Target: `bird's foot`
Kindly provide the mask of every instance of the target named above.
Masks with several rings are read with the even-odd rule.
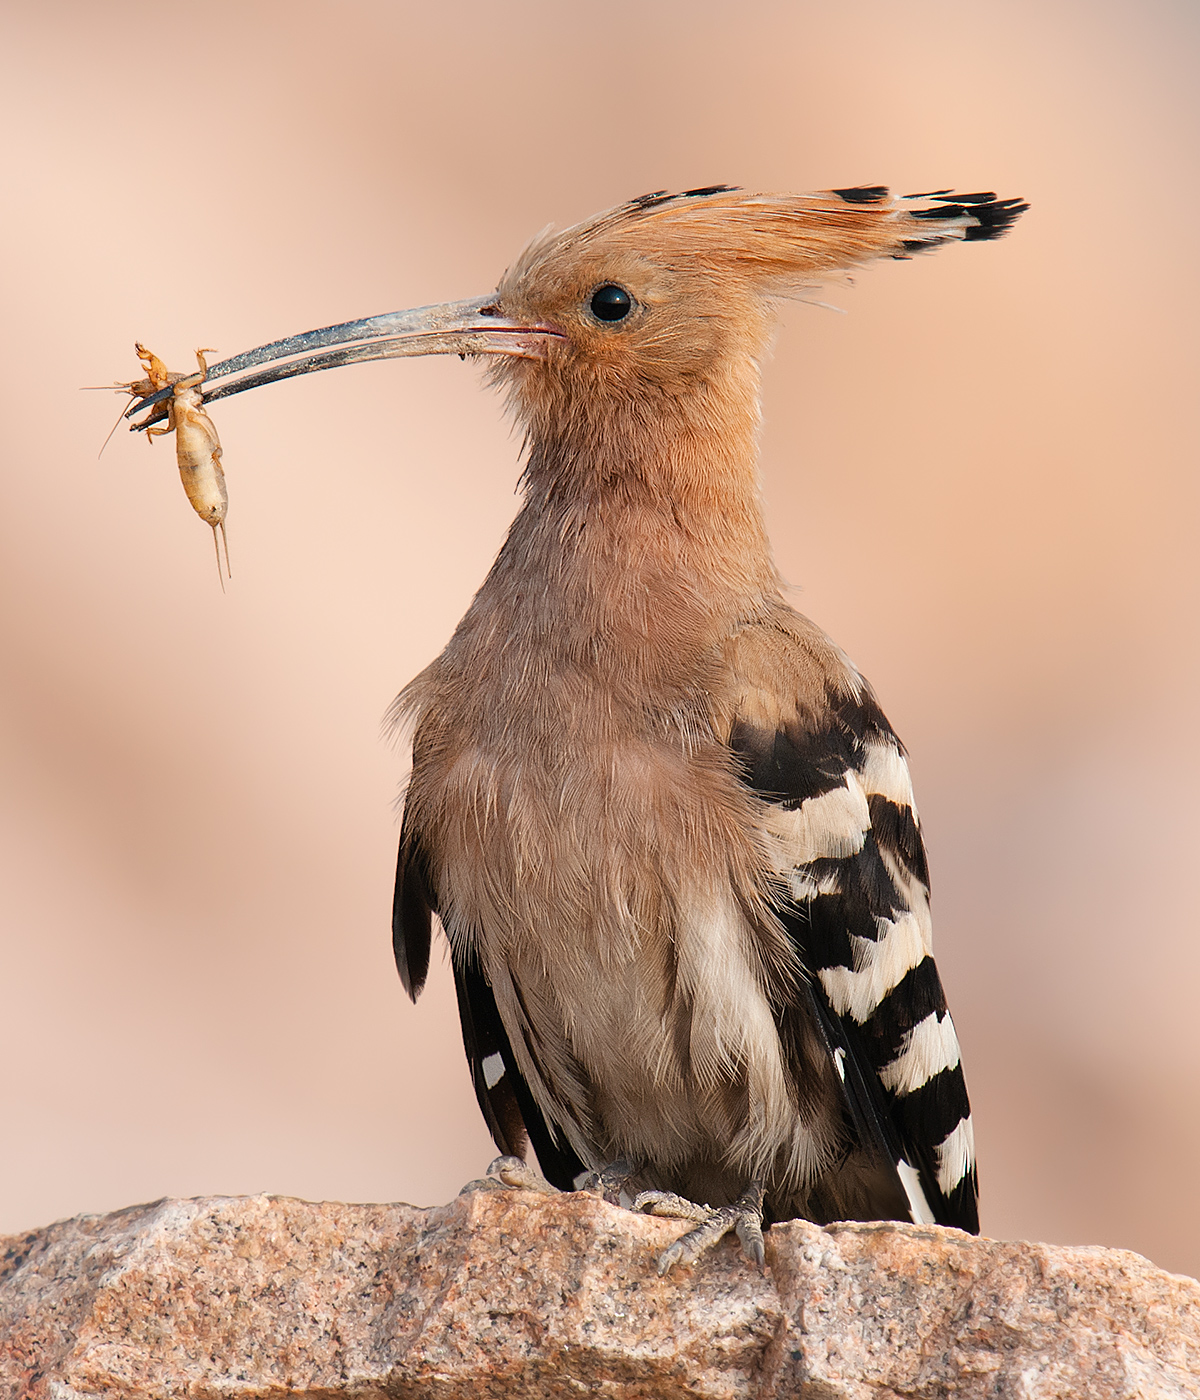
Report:
[[[459,1195],[480,1191],[489,1192],[513,1189],[523,1189],[545,1194],[559,1194],[558,1190],[542,1177],[520,1158],[513,1156],[503,1156],[494,1160],[489,1166],[485,1177],[470,1181],[461,1188]]]
[[[515,1156],[501,1156],[494,1160],[488,1168],[488,1177],[497,1180],[502,1188],[527,1190],[543,1194],[561,1194],[558,1189],[520,1158]]]
[[[688,1267],[730,1231],[735,1230],[746,1253],[760,1269],[764,1267],[765,1255],[762,1229],[763,1207],[763,1185],[753,1181],[740,1198],[732,1205],[716,1208],[696,1203],[670,1192],[644,1191],[634,1200],[634,1208],[660,1216],[695,1221],[697,1225],[664,1251],[658,1261],[658,1274],[663,1277],[677,1264]]]
[[[497,1157],[490,1165],[486,1177],[469,1182],[461,1191],[516,1189],[527,1190],[543,1194],[561,1194],[560,1190],[545,1179],[521,1158],[514,1156]],[[613,1204],[621,1205],[621,1192],[630,1178],[636,1174],[637,1168],[625,1159],[619,1159],[596,1171],[590,1171],[578,1181],[577,1190],[597,1196]]]
[[[627,1160],[622,1158],[610,1163],[598,1171],[590,1171],[579,1183],[578,1190],[597,1196],[614,1205],[622,1205],[621,1196],[627,1182],[637,1173],[637,1167]]]

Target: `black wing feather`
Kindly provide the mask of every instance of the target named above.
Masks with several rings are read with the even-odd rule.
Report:
[[[571,1190],[584,1165],[571,1148],[554,1137],[519,1071],[489,983],[472,956],[464,962],[454,956],[454,976],[463,1041],[476,1097],[494,1142],[503,1154],[525,1157],[527,1142],[532,1142],[542,1172],[551,1183],[563,1190]],[[393,950],[402,983],[414,1003],[425,985],[430,957],[433,914],[438,910],[429,864],[406,819],[401,831],[393,909]]]
[[[855,968],[852,939],[878,940],[880,921],[908,913],[904,888],[891,872],[898,871],[928,890],[927,861],[913,809],[878,793],[869,795],[870,829],[854,856],[813,860],[800,869],[815,893],[778,909],[809,978],[803,1011],[816,1021],[832,1055],[839,1059],[848,1116],[861,1146],[886,1165],[900,1189],[899,1165],[916,1169],[929,1208],[938,1222],[978,1233],[975,1165],[946,1192],[940,1187],[937,1150],[969,1115],[969,1103],[960,1063],[943,1069],[915,1087],[889,1088],[883,1077],[909,1044],[909,1033],[931,1016],[945,1017],[946,1002],[933,958],[925,956],[874,1004],[861,1022],[847,1012],[838,1015],[822,983],[821,971]],[[729,742],[741,762],[747,784],[768,801],[791,811],[846,784],[848,771],[864,772],[868,744],[902,747],[866,686],[857,694],[829,692],[822,722],[782,724],[774,733],[740,720],[733,727]]]
[[[524,1157],[526,1140],[531,1141],[544,1177],[561,1190],[572,1191],[577,1177],[586,1169],[572,1149],[554,1137],[518,1069],[489,983],[472,957],[464,967],[455,962],[455,980],[465,1048],[478,1101],[497,1146],[506,1154]],[[485,1071],[493,1056],[499,1056],[504,1070],[498,1078]]]
[[[401,828],[392,916],[393,948],[396,965],[406,992],[415,1004],[425,984],[430,960],[432,915],[436,910],[436,901],[431,889],[427,861],[406,820]]]
[[[868,1149],[880,1165],[893,1174],[900,1146],[896,1132],[889,1119],[875,1075],[864,1073],[865,1057],[857,1051],[841,1020],[833,1012],[819,985],[810,980],[803,985],[806,1009],[818,1026],[829,1053],[837,1068],[846,1095],[846,1103],[859,1143]],[[897,1178],[896,1190],[901,1197],[904,1191]]]

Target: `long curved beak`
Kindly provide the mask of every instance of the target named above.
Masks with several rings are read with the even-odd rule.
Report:
[[[546,324],[517,322],[498,314],[490,296],[385,314],[305,332],[243,353],[210,367],[200,391],[206,403],[278,380],[370,360],[431,354],[498,355],[544,358],[549,344],[564,333]],[[170,387],[143,398],[123,415],[130,418],[150,408],[150,415],[131,427],[138,431],[166,417]],[[268,367],[246,374],[261,365]]]

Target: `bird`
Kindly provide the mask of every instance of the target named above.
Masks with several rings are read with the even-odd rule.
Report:
[[[478,1104],[502,1157],[492,1172],[507,1184],[597,1190],[693,1226],[660,1260],[660,1271],[694,1262],[732,1229],[761,1267],[764,1227],[781,1220],[900,1220],[979,1230],[973,1126],[958,1041],[932,953],[928,864],[904,748],[865,679],[838,646],[790,604],[765,529],[758,465],[761,367],[780,302],[879,259],[907,259],[949,243],[998,239],[1027,208],[1025,201],[942,189],[900,197],[877,185],[790,196],[718,186],[642,195],[572,227],[536,237],[486,297],[309,332],[229,364],[281,361],[244,385],[363,359],[450,352],[482,358],[524,434],[522,503],[496,559],[444,651],[401,692],[390,715],[413,736],[395,883],[393,946],[402,984],[414,1003],[426,982],[436,919],[448,941],[465,1052]]]

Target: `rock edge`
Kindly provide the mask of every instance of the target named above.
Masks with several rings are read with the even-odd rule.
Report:
[[[631,1213],[581,1194],[553,1198],[505,1191],[467,1193],[444,1206],[318,1204],[267,1196],[163,1201],[0,1239],[0,1395],[26,1400],[168,1400],[280,1400],[284,1397],[457,1400],[594,1395],[620,1400],[799,1396],[807,1400],[960,1397],[1200,1398],[1200,1286],[1128,1252],[979,1239],[938,1227],[791,1222],[768,1232],[768,1274],[759,1274],[728,1241],[690,1272],[658,1279],[653,1259],[685,1227]]]

